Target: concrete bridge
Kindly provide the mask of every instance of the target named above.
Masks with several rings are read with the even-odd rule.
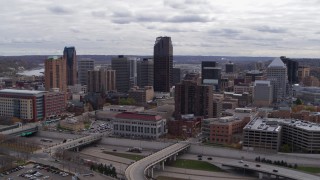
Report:
[[[157,167],[163,169],[164,169],[164,163],[168,160],[176,160],[177,156],[185,151],[190,147],[190,143],[188,142],[181,142],[174,144],[167,147],[161,150],[142,159],[128,166],[126,170],[125,171],[125,175],[128,180],[139,180],[148,179],[148,177],[153,178],[153,169]]]
[[[28,123],[30,124],[23,125],[16,128],[7,130],[0,132],[0,134],[6,135],[17,136],[25,136],[30,135],[37,132],[38,130],[38,125],[34,123]]]
[[[103,134],[91,134],[91,135],[83,137],[82,137],[75,139],[62,143],[56,145],[48,148],[45,150],[43,151],[45,152],[53,154],[59,150],[65,150],[74,149],[77,151],[79,151],[79,147],[87,145],[97,141],[101,140],[103,136]]]

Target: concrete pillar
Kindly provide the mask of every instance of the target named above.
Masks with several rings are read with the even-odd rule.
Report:
[[[77,147],[76,150],[76,152],[79,152],[79,147]]]
[[[173,158],[174,161],[176,161],[176,159],[177,155],[174,155]]]
[[[162,161],[162,170],[164,170],[164,165],[165,161]]]
[[[258,175],[259,175],[259,179],[263,179],[263,173],[259,172]]]
[[[153,167],[151,167],[151,178],[153,178]]]

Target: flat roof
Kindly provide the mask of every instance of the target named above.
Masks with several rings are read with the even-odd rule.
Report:
[[[47,92],[45,91],[41,91],[31,90],[27,90],[11,89],[2,89],[1,91],[0,89],[0,93],[3,94],[22,94],[35,95]]]
[[[301,120],[293,119],[287,119],[269,118],[258,118],[251,120],[245,127],[244,129],[248,129],[266,131],[279,131],[282,127],[284,125],[296,127],[304,130],[311,131],[319,131],[320,133],[320,124],[310,122]]]
[[[143,114],[127,112],[125,112],[115,115],[115,118],[123,119],[136,120],[140,120],[153,121],[157,121],[163,119],[161,116],[157,115],[147,114]]]

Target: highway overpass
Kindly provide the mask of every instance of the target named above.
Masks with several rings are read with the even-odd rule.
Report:
[[[103,134],[93,134],[86,136],[71,140],[68,141],[63,143],[63,142],[60,143],[54,146],[50,147],[43,151],[45,152],[53,154],[57,151],[59,150],[63,150],[76,149],[78,152],[79,148],[79,147],[90,144],[97,141],[101,140],[103,136]]]
[[[241,169],[254,171],[259,173],[259,177],[262,178],[263,174],[268,176],[273,175],[277,177],[282,177],[294,180],[319,180],[320,176],[318,176],[298,171],[291,169],[273,165],[266,164],[258,162],[254,162],[235,160],[230,160],[232,159],[228,160],[224,160],[224,161],[220,163],[224,166]]]
[[[37,132],[38,130],[38,125],[35,123],[30,123],[19,127],[0,132],[0,134],[6,135],[17,136],[25,136],[30,135]]]
[[[128,166],[126,170],[125,171],[125,175],[128,180],[138,180],[149,179],[146,177],[150,177],[153,178],[153,169],[158,165],[162,166],[162,169],[164,169],[164,165],[165,161],[170,160],[176,160],[177,155],[182,152],[187,150],[190,146],[190,142],[180,142],[175,144],[174,144],[167,147],[161,150],[142,159]]]

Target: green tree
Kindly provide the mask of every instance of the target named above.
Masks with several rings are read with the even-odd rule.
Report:
[[[291,149],[289,145],[287,144],[285,144],[280,147],[280,151],[283,152],[287,153],[291,152]]]
[[[295,102],[296,105],[302,105],[303,103],[301,99],[299,98],[297,98],[297,100]]]
[[[119,101],[119,105],[132,105],[136,104],[136,101],[132,98],[121,98]]]

